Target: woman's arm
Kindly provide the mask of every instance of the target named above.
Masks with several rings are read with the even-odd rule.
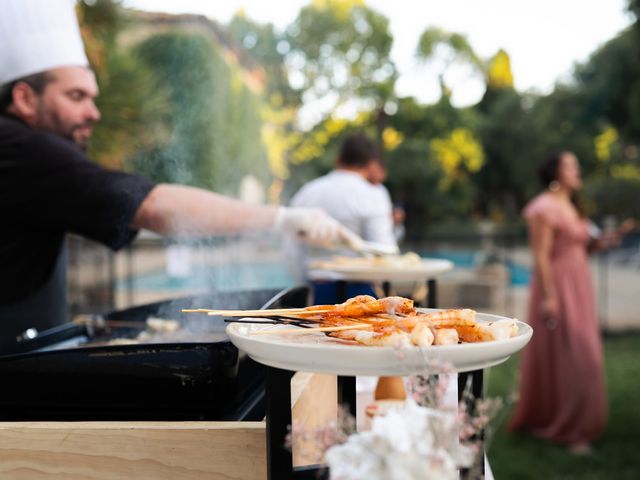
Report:
[[[543,310],[549,318],[557,318],[559,314],[559,302],[553,279],[553,274],[551,266],[551,254],[553,243],[554,232],[551,226],[538,217],[534,217],[529,220],[529,231],[530,239],[533,251],[534,263],[534,267],[540,279],[541,286],[543,297]]]
[[[592,253],[607,250],[619,246],[623,237],[637,228],[637,222],[633,219],[629,218],[624,221],[614,232],[603,234],[594,239],[589,243],[588,248],[589,253]]]

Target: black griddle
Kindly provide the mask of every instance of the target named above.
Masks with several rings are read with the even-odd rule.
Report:
[[[127,322],[143,322],[152,317],[177,320],[197,337],[215,338],[215,341],[190,341],[107,345],[103,343],[114,338],[134,338],[144,329],[139,327],[94,328],[90,325],[66,324],[41,332],[34,338],[17,343],[10,352],[0,356],[0,421],[65,420],[70,421],[119,420],[263,420],[265,413],[265,367],[255,362],[230,343],[224,331],[227,324],[220,318],[181,313],[182,308],[209,308],[242,309],[302,307],[308,305],[309,291],[307,287],[297,287],[282,291],[264,290],[205,295],[149,304],[105,314],[103,319]]]

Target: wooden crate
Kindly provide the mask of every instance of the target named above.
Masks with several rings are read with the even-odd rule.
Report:
[[[252,479],[261,480],[266,477],[265,423],[260,422],[12,422],[0,424],[0,478],[10,478],[14,480],[76,479],[107,480],[125,479],[148,480]]]
[[[125,480],[262,480],[266,478],[266,431],[264,422],[0,422],[0,479],[25,480]],[[292,378],[292,417],[307,429],[311,429],[336,417],[336,376],[298,373]],[[307,450],[297,444],[294,448],[294,464],[301,465],[311,462]]]

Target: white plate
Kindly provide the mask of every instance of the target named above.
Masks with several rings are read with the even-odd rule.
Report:
[[[373,263],[366,265],[355,263],[351,264],[347,262],[342,263],[328,261],[320,263],[321,268],[311,268],[308,275],[313,279],[320,279],[360,281],[425,281],[452,270],[454,266],[451,260],[424,258],[420,263],[413,265],[377,265]]]
[[[424,371],[430,363],[432,368],[429,372],[434,373],[438,363],[451,365],[456,372],[463,372],[486,368],[503,362],[526,345],[530,339],[533,331],[530,325],[517,321],[518,333],[515,337],[504,340],[443,346],[432,346],[427,348],[413,347],[398,349],[391,347],[370,347],[343,342],[320,333],[292,334],[252,335],[256,330],[294,328],[290,326],[232,323],[227,328],[227,333],[234,345],[259,363],[278,368],[295,371],[330,373],[349,376],[407,375]],[[477,318],[479,323],[495,321],[506,317],[478,313]]]

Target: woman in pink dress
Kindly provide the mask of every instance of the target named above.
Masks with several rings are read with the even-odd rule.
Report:
[[[535,265],[528,315],[534,334],[521,359],[521,377],[519,401],[509,427],[513,430],[526,430],[538,437],[565,444],[576,453],[588,453],[591,443],[599,437],[606,424],[607,412],[601,339],[597,321],[594,293],[588,262],[588,249],[595,245],[590,232],[590,224],[581,211],[574,197],[582,185],[578,161],[573,153],[564,152],[549,159],[541,170],[541,176],[547,190],[533,199],[525,208],[523,214],[528,224]]]

